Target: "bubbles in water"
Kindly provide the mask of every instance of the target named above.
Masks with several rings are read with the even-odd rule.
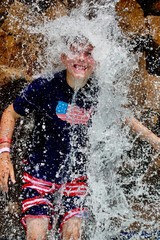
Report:
[[[97,63],[97,67],[95,73],[96,78],[100,87],[100,92],[98,102],[98,109],[93,118],[93,124],[89,132],[91,145],[90,154],[90,160],[88,164],[88,170],[89,182],[91,190],[91,194],[88,201],[96,222],[94,228],[93,234],[90,233],[90,239],[109,239],[117,233],[126,222],[128,226],[133,220],[133,216],[131,208],[127,200],[120,183],[118,185],[117,170],[122,162],[122,156],[131,146],[127,138],[128,128],[122,128],[122,124],[125,120],[126,115],[131,115],[131,112],[124,107],[127,103],[128,86],[131,79],[130,73],[137,67],[133,56],[129,53],[129,49],[117,24],[115,10],[114,12],[115,1],[107,1],[100,5],[95,4],[96,16],[91,19],[88,18],[88,4],[83,4],[79,9],[75,9],[71,14],[43,24],[31,29],[32,33],[40,33],[44,35],[46,44],[44,60],[46,64],[45,68],[47,73],[54,69],[58,70],[62,68],[60,61],[60,57],[61,53],[69,53],[69,45],[66,44],[66,38],[70,43],[76,37],[80,35],[88,39],[90,43],[94,46],[93,55]]]
[[[79,8],[71,12],[69,16],[65,16],[52,21],[45,20],[43,24],[33,27],[27,27],[32,34],[37,33],[43,35],[45,43],[44,55],[39,57],[39,62],[47,74],[62,69],[60,58],[61,53],[69,53],[69,45],[66,44],[66,40],[71,41],[76,37],[81,35],[88,39],[90,43],[94,46],[93,56],[97,62],[97,67],[95,73],[95,78],[98,79],[98,84],[100,88],[97,111],[93,118],[93,124],[89,131],[89,136],[91,145],[90,152],[90,160],[88,164],[88,173],[90,189],[90,195],[87,200],[94,217],[93,224],[94,231],[89,233],[89,239],[98,239],[107,240],[116,235],[124,227],[128,226],[136,220],[129,200],[132,196],[136,197],[143,192],[147,194],[146,189],[142,188],[141,182],[139,178],[136,182],[137,186],[128,198],[122,186],[124,183],[117,173],[125,158],[127,163],[135,166],[135,159],[129,159],[126,153],[132,146],[128,138],[129,128],[122,126],[127,116],[133,113],[125,107],[128,102],[127,95],[130,82],[132,78],[131,74],[137,66],[134,58],[129,51],[129,48],[118,26],[114,9],[116,1],[101,1],[101,5],[94,2],[91,12],[87,3],[85,3]],[[141,222],[140,218],[137,219]]]

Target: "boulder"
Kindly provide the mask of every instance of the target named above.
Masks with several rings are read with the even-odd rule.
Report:
[[[38,62],[38,57],[43,55],[44,44],[43,37],[41,34],[34,34],[29,31],[29,28],[42,23],[46,20],[50,20],[67,14],[68,10],[66,7],[66,5],[61,3],[53,4],[49,7],[47,9],[43,14],[38,12],[33,12],[32,6],[27,5],[15,0],[13,4],[11,4],[8,13],[7,17],[1,27],[0,34],[0,52],[2,57],[0,59],[0,65],[6,65],[12,68],[20,68],[25,69],[25,71],[29,76],[35,75],[42,71],[45,66],[45,58],[43,65]]]
[[[153,39],[159,46],[160,44],[160,16],[147,16],[146,21],[147,21],[147,25],[149,30],[150,37],[151,35]]]
[[[145,34],[146,30],[144,14],[142,9],[140,5],[134,0],[120,0],[116,5],[116,10],[117,14],[119,17],[119,24],[121,28],[128,36],[132,36],[134,34],[139,34],[137,35]]]
[[[2,86],[15,79],[25,78],[27,81],[31,81],[31,80],[30,76],[26,74],[25,69],[15,68],[11,68],[7,66],[2,66],[1,64],[0,69],[0,86]]]

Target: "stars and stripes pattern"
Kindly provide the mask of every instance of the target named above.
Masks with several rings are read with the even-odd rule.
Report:
[[[39,194],[40,195],[32,198],[26,199],[22,201],[22,211],[24,212],[28,210],[30,208],[36,205],[42,204],[47,205],[51,207],[53,207],[52,203],[46,198],[45,197],[44,198],[45,194],[51,194],[55,192],[56,190],[60,190],[62,194],[63,195],[71,197],[74,196],[85,196],[87,193],[88,187],[86,182],[84,181],[88,178],[85,176],[83,176],[75,179],[71,182],[70,182],[63,184],[57,184],[43,180],[33,177],[27,173],[24,173],[23,180],[24,184],[22,187],[23,189],[30,188],[36,190]]]
[[[76,208],[74,209],[73,209],[64,214],[62,221],[60,225],[60,232],[62,231],[62,227],[65,222],[74,216],[82,218],[86,218],[88,215],[88,209],[86,208]]]
[[[22,203],[22,212],[24,212],[28,210],[30,208],[36,205],[40,205],[41,204],[51,206],[49,207],[54,208],[53,205],[48,199],[38,196],[39,197],[35,197],[28,199],[24,200]]]
[[[82,124],[86,125],[88,122],[90,118],[92,113],[92,109],[88,110],[81,108],[75,105],[72,105],[62,101],[58,101],[58,103],[56,109],[56,113],[58,117],[59,118],[64,121],[66,121],[71,124]]]

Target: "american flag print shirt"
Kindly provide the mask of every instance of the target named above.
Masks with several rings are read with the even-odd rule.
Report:
[[[84,109],[77,106],[73,104],[73,105],[62,101],[58,101],[58,103],[56,109],[56,113],[59,119],[60,118],[62,120],[67,122],[71,124],[82,124],[87,125],[88,122],[91,116],[92,112],[92,108],[89,110]]]

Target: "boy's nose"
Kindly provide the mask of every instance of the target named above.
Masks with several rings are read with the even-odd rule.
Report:
[[[80,52],[82,53],[79,53],[79,58],[82,62],[85,58],[85,56],[84,52]]]

